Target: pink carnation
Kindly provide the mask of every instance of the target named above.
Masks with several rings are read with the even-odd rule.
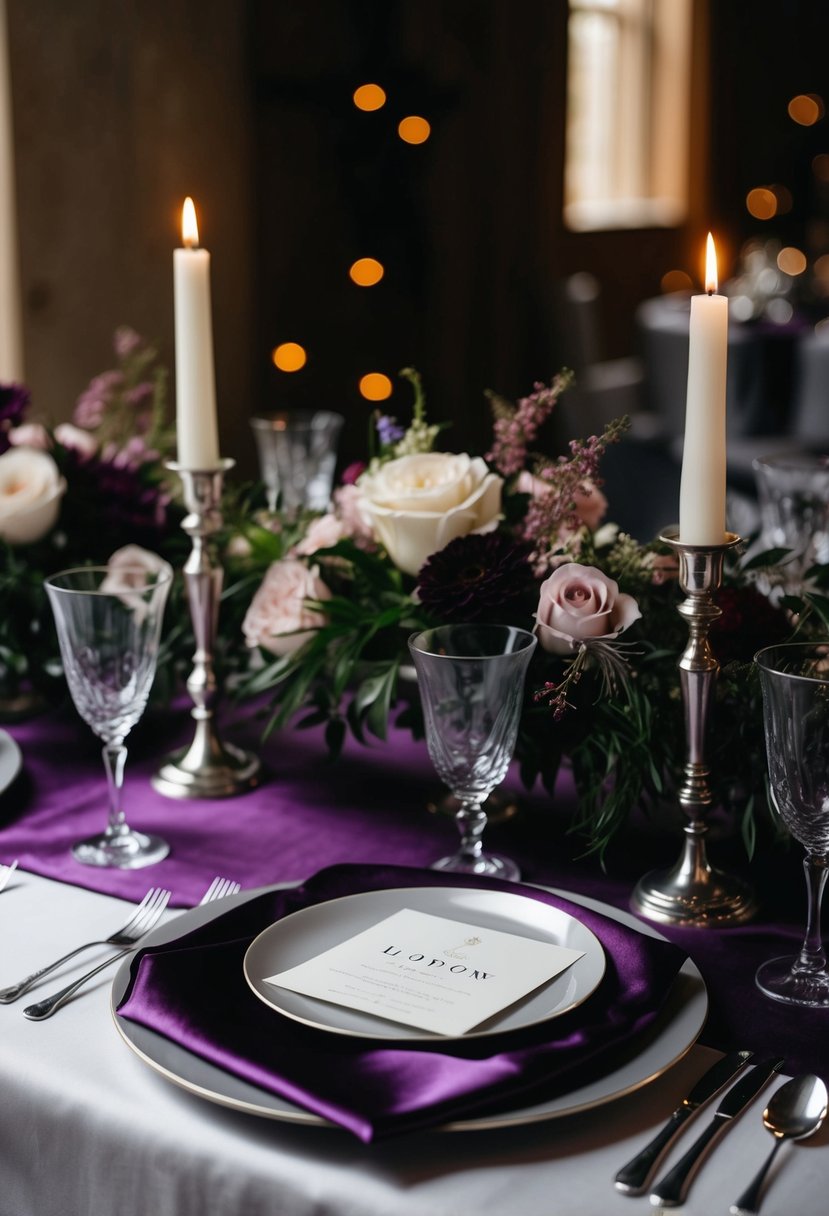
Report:
[[[248,647],[261,647],[278,656],[288,655],[298,649],[311,637],[312,631],[326,623],[323,616],[306,605],[306,600],[326,600],[331,598],[331,592],[320,577],[316,567],[310,568],[300,561],[289,558],[272,563],[252,600],[245,617],[242,628]]]

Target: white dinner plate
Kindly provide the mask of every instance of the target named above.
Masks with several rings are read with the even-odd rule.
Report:
[[[8,788],[20,772],[22,765],[22,757],[19,747],[16,742],[7,731],[0,729],[0,795]]]
[[[405,908],[584,952],[568,969],[464,1035],[464,1040],[527,1027],[560,1015],[585,1000],[597,987],[605,971],[604,949],[593,933],[571,915],[534,899],[512,893],[481,889],[415,887],[358,893],[304,908],[275,922],[254,939],[245,956],[243,967],[248,984],[264,1003],[287,1017],[332,1033],[385,1040],[450,1041],[447,1037],[291,991],[266,982],[265,977],[307,961]]]
[[[695,964],[688,958],[676,977],[667,1000],[652,1024],[614,1057],[605,1074],[554,1098],[489,1115],[459,1119],[442,1125],[437,1131],[475,1131],[521,1125],[553,1119],[600,1106],[639,1088],[666,1071],[690,1050],[704,1026],[708,1007],[706,987]],[[244,1081],[205,1060],[151,1030],[117,1016],[115,1009],[127,989],[130,975],[130,959],[120,965],[112,985],[111,1009],[118,1032],[136,1056],[169,1081],[200,1097],[232,1109],[280,1121],[329,1128],[335,1125],[286,1099]],[[187,911],[147,935],[141,945],[161,945],[175,940],[263,892],[249,891]],[[551,888],[552,892],[659,939],[664,936],[632,915],[593,899]]]

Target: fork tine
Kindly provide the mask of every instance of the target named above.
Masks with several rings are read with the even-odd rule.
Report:
[[[7,865],[0,867],[0,892],[4,889],[8,883],[12,874],[16,869],[18,865],[17,858],[13,862]]]
[[[200,902],[201,905],[208,903],[217,898],[216,892],[223,880],[217,876],[214,878],[205,892]]]
[[[139,921],[145,909],[154,895],[156,888],[150,888],[145,895],[139,904],[133,908],[129,917],[123,926],[113,936],[119,936],[125,934],[129,934],[132,930],[136,921]]]
[[[156,923],[161,914],[165,909],[171,896],[171,891],[159,888],[154,890],[153,898],[149,901],[141,922],[140,929],[140,934],[146,933],[149,927]]]
[[[236,894],[241,888],[240,884],[231,880],[217,876],[213,880],[205,892],[200,902],[199,906],[225,898],[230,895]]]

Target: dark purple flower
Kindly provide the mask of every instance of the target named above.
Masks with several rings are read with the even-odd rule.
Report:
[[[125,460],[120,452],[113,458],[86,457],[73,451],[67,451],[64,470],[69,486],[61,523],[71,542],[82,540],[88,547],[93,540],[102,557],[125,543],[134,543],[156,550],[171,527],[168,514],[169,499],[162,487],[149,479],[141,468]]]
[[[723,614],[711,623],[711,645],[721,665],[733,661],[749,663],[756,652],[763,647],[781,642],[791,633],[791,627],[785,612],[773,604],[753,586],[740,587],[724,586],[716,594],[715,601]]]
[[[429,558],[419,572],[417,591],[422,605],[437,618],[444,622],[476,621],[503,622],[526,606],[528,620],[532,613],[537,595],[536,584],[530,560],[531,546],[516,541],[504,533],[493,532],[483,535],[470,535],[456,539]]]
[[[0,383],[0,453],[7,451],[10,445],[8,439],[8,431],[22,423],[30,401],[30,393],[23,385],[14,383]]]
[[[381,443],[385,446],[390,446],[402,440],[405,434],[405,430],[400,426],[395,417],[379,414],[376,420],[376,427]]]

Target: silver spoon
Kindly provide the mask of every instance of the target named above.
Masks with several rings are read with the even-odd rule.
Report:
[[[759,1210],[759,1197],[765,1178],[778,1150],[785,1139],[799,1140],[809,1137],[819,1129],[826,1117],[829,1098],[826,1086],[820,1078],[812,1074],[806,1074],[791,1079],[778,1088],[772,1096],[763,1114],[764,1127],[775,1137],[774,1147],[754,1179],[744,1193],[729,1209],[731,1216],[751,1216]]]

